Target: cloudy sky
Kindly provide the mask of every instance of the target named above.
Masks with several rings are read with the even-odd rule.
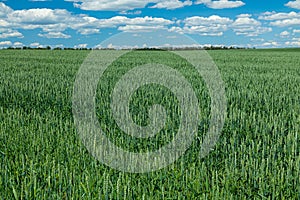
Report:
[[[228,46],[233,45],[248,47],[300,47],[300,0],[277,0],[273,1],[267,0],[163,0],[54,0],[0,0],[0,48],[11,46],[29,46],[36,47],[49,45],[53,47],[93,47],[111,36],[121,32],[127,33],[137,37],[142,33],[163,30],[171,33],[186,34],[201,44],[224,45]]]

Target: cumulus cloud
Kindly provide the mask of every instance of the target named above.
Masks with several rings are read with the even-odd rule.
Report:
[[[162,18],[152,17],[147,16],[143,17],[130,18],[123,16],[117,16],[107,19],[101,19],[100,22],[101,26],[104,26],[109,27],[112,25],[128,24],[129,25],[169,25],[174,23],[173,21],[166,19]]]
[[[167,29],[163,26],[156,26],[140,25],[125,25],[127,26],[122,26],[117,29],[124,32],[150,32],[158,30]]]
[[[100,29],[94,28],[86,28],[82,29],[79,29],[78,32],[83,35],[88,35],[100,33]]]
[[[298,18],[300,17],[300,13],[294,12],[285,13],[283,12],[278,13],[274,11],[272,12],[266,12],[261,15],[260,15],[258,19],[263,20],[280,20],[287,19]]]
[[[290,41],[286,41],[285,44],[289,46],[298,47],[300,47],[300,38],[292,38]]]
[[[221,17],[217,15],[213,15],[208,17],[203,17],[197,16],[186,18],[184,21],[185,25],[189,26],[202,25],[212,25],[216,24],[221,25],[219,24],[224,24],[224,25],[232,23],[232,20],[226,17]]]
[[[300,41],[289,41],[285,42],[286,45],[296,47],[300,47]]]
[[[173,21],[162,18],[148,17],[150,16],[142,17],[130,18],[123,16],[116,16],[108,19],[102,19],[98,21],[98,25],[101,27],[118,27],[118,30],[126,32],[148,32],[153,30],[162,29],[166,29],[168,25],[175,23]]]
[[[6,38],[15,37],[22,38],[23,36],[23,34],[15,30],[7,29],[0,29],[0,37],[1,39]]]
[[[19,42],[14,42],[13,46],[16,47],[22,47],[23,45],[23,43]]]
[[[9,24],[6,20],[2,19],[0,19],[0,27],[8,27],[9,25]]]
[[[232,27],[234,32],[238,35],[243,35],[252,37],[255,36],[269,32],[273,31],[272,30],[272,28],[268,27],[264,27],[260,26],[263,24],[257,20],[253,18],[251,18],[251,15],[247,14],[240,14],[242,15],[238,15],[236,20],[232,23],[231,27]]]
[[[241,14],[234,20],[226,17],[222,17],[217,15],[213,15],[209,17],[194,16],[185,19],[181,22],[185,25],[182,27],[174,26],[169,30],[180,33],[197,34],[204,36],[222,36],[225,31],[231,29],[238,35],[242,35],[251,37],[256,36],[272,31],[272,28],[268,27],[263,27],[261,23],[257,20],[253,18],[250,14]]]
[[[253,16],[250,14],[240,14],[235,17],[240,18],[249,18]]]
[[[293,1],[289,1],[289,2],[285,4],[285,6],[296,9],[300,9],[300,0],[297,0]]]
[[[0,20],[0,28],[23,29],[31,30],[34,29],[42,29],[43,33],[38,34],[40,37],[53,38],[69,38],[72,36],[63,33],[67,28],[78,31],[76,32],[83,35],[95,34],[100,33],[100,29],[105,28],[117,28],[124,31],[133,31],[134,27],[138,30],[149,30],[155,28],[160,29],[174,23],[173,21],[163,18],[144,16],[146,17],[139,17],[131,18],[124,16],[116,16],[106,19],[100,19],[82,14],[78,15],[73,14],[64,9],[49,9],[45,8],[39,9],[17,10],[13,10],[3,4],[1,4],[4,9],[1,10],[8,10],[6,16]],[[6,34],[2,33],[2,38],[12,36],[12,33]],[[21,33],[15,31],[14,36],[19,37],[21,37]]]
[[[128,15],[139,15],[143,12],[139,10],[135,10],[137,11],[120,11],[119,14]]]
[[[285,12],[277,13],[273,11],[274,12],[266,12],[264,13],[260,16],[259,17],[260,20],[264,20],[271,21],[270,24],[270,25],[274,26],[281,27],[291,26],[300,25],[300,13],[295,12],[283,13]]]
[[[10,41],[0,41],[0,46],[8,46],[12,45],[12,42]]]
[[[10,7],[6,6],[3,2],[0,2],[0,17],[5,16],[13,11]]]
[[[241,15],[239,15],[232,25],[234,26],[232,27],[243,27],[248,26],[246,27],[251,26],[260,26],[261,24],[260,22],[252,18],[251,17],[250,19],[251,15],[245,14]]]
[[[74,48],[87,48],[88,44],[77,44],[79,45],[75,45]]]
[[[233,22],[232,20],[226,17],[221,17],[217,15],[213,15],[209,17],[192,16],[194,17],[191,17],[187,18],[182,22],[184,23],[184,27],[183,28],[179,27],[175,27],[175,26],[170,29],[170,31],[172,31],[180,33],[197,34],[205,36],[221,36],[223,35],[223,31],[227,30],[229,25]]]
[[[251,38],[250,41],[257,42],[264,42],[266,40],[262,38]]]
[[[38,34],[38,36],[48,38],[65,38],[63,39],[71,38],[71,36],[63,33],[61,32],[50,32],[48,33]]]
[[[30,44],[30,47],[40,47],[41,46],[40,43],[36,42],[34,42]]]
[[[282,27],[291,26],[300,25],[300,19],[294,18],[296,19],[290,19],[275,21],[270,23],[270,25],[275,26]]]
[[[157,8],[161,9],[163,8],[171,10],[174,9],[181,8],[186,6],[190,6],[192,5],[192,1],[188,0],[183,2],[178,0],[166,0],[168,1],[163,1],[156,4],[156,5],[149,7],[152,8]]]
[[[56,21],[61,21],[67,17],[71,17],[71,15],[67,10],[61,9],[55,9],[55,10],[44,8],[39,8],[37,9],[21,10],[17,10],[12,12],[8,14],[8,20],[14,22],[24,23],[39,24],[52,24],[58,22]]]
[[[261,45],[261,46],[266,47],[275,47],[279,46],[278,42],[274,41],[268,41],[270,42],[266,42]]]
[[[0,38],[17,37],[23,37],[19,30],[25,29],[29,30],[38,29],[42,30],[37,36],[48,38],[62,38],[67,39],[72,37],[64,32],[68,29],[71,29],[82,35],[96,34],[100,33],[103,28],[114,28],[120,31],[133,33],[154,31],[163,29],[179,33],[196,34],[204,36],[222,36],[226,31],[231,30],[237,35],[253,37],[272,31],[272,27],[264,27],[260,20],[269,21],[269,24],[275,26],[275,23],[295,24],[296,21],[287,23],[285,20],[300,20],[300,14],[295,12],[285,13],[267,12],[260,15],[258,19],[249,14],[241,14],[233,18],[224,17],[216,15],[212,15],[207,17],[199,16],[194,16],[179,20],[171,20],[163,18],[147,16],[143,17],[115,16],[110,18],[104,19],[93,17],[83,14],[74,14],[64,9],[50,9],[46,8],[22,10],[14,10],[10,8],[3,3],[0,3],[0,14],[4,15],[0,20]],[[151,8],[157,8],[174,9],[192,4],[192,0],[176,0],[172,1],[168,0],[164,1],[158,0],[156,1],[151,1]],[[232,2],[245,4],[241,1],[232,1],[222,0],[218,1],[204,0],[198,0],[198,3],[202,3],[208,6],[213,4],[218,6],[210,6],[213,8],[224,8],[225,4],[229,8]],[[111,1],[101,0],[109,5],[122,2],[125,6],[125,2],[135,2],[134,0],[122,1]],[[93,2],[93,0],[87,1],[72,0],[73,3],[83,5],[83,2]],[[136,4],[147,6],[150,1],[145,1],[141,0]],[[128,11],[122,11],[118,13],[126,14],[136,12],[133,10]],[[222,2],[217,5],[216,2]]]
[[[298,33],[300,33],[300,30],[296,29],[294,29],[293,32],[293,34]]]
[[[231,8],[235,8],[240,7],[245,5],[245,3],[241,1],[237,1],[221,0],[216,1],[208,0],[199,0],[195,2],[197,3],[195,4],[204,4],[208,7],[214,9],[220,9]]]
[[[170,9],[175,9],[183,7],[192,5],[193,3],[191,0],[134,0],[117,0],[113,1],[107,0],[64,0],[66,1],[73,2],[74,6],[83,10],[94,10],[117,11],[125,11],[137,9],[144,8],[151,4],[155,4],[149,8]],[[196,4],[204,4],[208,7],[213,9],[236,8],[245,5],[245,3],[238,0],[234,1],[228,0],[199,0],[194,3]]]
[[[280,33],[280,37],[285,38],[287,38],[290,34],[290,32],[286,31],[284,31]]]
[[[98,10],[117,11],[132,10],[138,8],[142,8],[146,7],[149,3],[157,3],[161,1],[157,0],[117,0],[113,1],[109,0],[66,0],[64,1],[74,2],[74,6],[83,10]]]

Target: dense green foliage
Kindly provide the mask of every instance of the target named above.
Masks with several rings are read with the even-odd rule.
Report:
[[[174,57],[169,52],[137,52],[136,63],[130,64],[125,57],[114,63],[115,67],[106,72],[107,79],[100,80],[98,89],[101,96],[101,85],[109,88],[114,81],[113,76],[119,77],[134,65],[141,64],[152,59],[174,66],[191,81],[200,101],[202,116],[197,137],[191,148],[177,162],[162,170],[146,174],[130,174],[117,171],[102,164],[91,156],[79,139],[73,122],[72,111],[72,94],[76,73],[89,51],[28,51],[0,50],[0,195],[2,199],[163,199],[275,199],[300,199],[300,138],[298,134],[300,130],[300,51],[296,49],[289,50],[244,50],[208,51],[219,68],[226,87],[228,106],[228,113],[221,137],[215,149],[206,158],[198,159],[198,146],[202,135],[207,128],[209,98],[205,86],[185,61]],[[147,116],[141,115],[146,113],[148,107],[155,102],[170,107],[170,111],[178,109],[170,101],[177,103],[175,98],[164,88],[160,88],[159,92],[155,92],[155,84],[141,89],[134,94],[131,103],[133,116],[139,124],[147,124]],[[126,142],[130,139],[119,132],[115,143],[131,150],[155,149],[164,144],[163,137],[171,141],[172,132],[176,130],[176,115],[170,114],[172,128],[166,128],[166,135],[161,133],[151,141]],[[110,138],[114,139],[112,134],[117,128],[110,119],[110,112],[103,113],[100,107],[96,109],[100,121],[104,119],[104,126],[110,126]],[[106,106],[103,98],[97,98],[98,105]],[[150,94],[153,101],[148,101],[144,96]],[[148,146],[143,143],[149,142],[154,144]],[[135,143],[142,144],[137,147]]]

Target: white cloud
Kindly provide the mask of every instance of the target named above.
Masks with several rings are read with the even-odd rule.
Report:
[[[44,48],[49,45],[43,45],[38,42],[34,42],[29,45],[31,48]]]
[[[296,47],[300,47],[300,38],[294,38],[292,39],[294,40],[285,42],[285,45]]]
[[[48,38],[62,38],[66,39],[71,38],[71,36],[63,33],[61,32],[50,32],[48,33],[38,34],[38,36]]]
[[[20,23],[36,25],[43,25],[54,24],[58,22],[62,22],[65,20],[70,21],[74,20],[74,19],[68,11],[63,9],[55,9],[55,10],[44,8],[39,8],[39,9],[19,10],[14,11],[10,13],[7,15],[8,21],[16,23]]]
[[[213,26],[215,24],[222,24],[226,25],[231,23],[234,22],[230,19],[226,17],[221,17],[217,15],[213,15],[208,17],[203,17],[197,16],[186,18],[184,21],[185,25],[189,26],[206,25],[211,25]]]
[[[270,25],[275,26],[282,27],[293,26],[300,25],[300,19],[294,18],[296,19],[290,19],[275,21],[270,23]]]
[[[190,6],[192,5],[192,1],[188,0],[184,1],[184,2],[177,0],[166,0],[168,1],[163,1],[158,3],[153,6],[149,7],[152,8],[157,8],[161,9],[163,8],[171,10],[174,9],[181,8],[186,6]]]
[[[231,29],[238,35],[242,35],[251,37],[260,35],[272,31],[272,28],[268,27],[263,27],[260,21],[253,18],[252,19],[250,14],[241,14],[233,21],[232,19],[225,17],[221,17],[217,15],[213,15],[208,17],[204,17],[196,16],[187,18],[181,22],[184,23],[184,27],[180,27],[174,26],[168,30],[180,33],[197,34],[204,36],[222,36],[225,31]]]
[[[88,44],[77,44],[79,45],[75,45],[74,48],[87,48]]]
[[[116,11],[123,11],[132,10],[138,8],[142,8],[146,7],[149,3],[157,3],[161,1],[159,0],[117,0],[113,1],[109,0],[66,0],[64,1],[74,2],[74,6],[83,10],[97,10]]]
[[[193,4],[191,0],[182,0],[184,1],[178,0],[117,0],[113,1],[109,0],[64,0],[66,1],[73,2],[74,6],[83,10],[87,10],[116,11],[125,11],[148,7],[146,6],[150,4],[155,4],[149,8],[154,8],[175,9],[180,8],[185,6],[189,6]],[[197,4],[204,4],[208,7],[213,9],[236,8],[245,5],[245,3],[239,0],[235,1],[227,0],[199,0],[194,3]]]
[[[208,7],[214,9],[220,9],[231,8],[235,8],[240,7],[245,5],[245,3],[241,1],[236,1],[220,0],[216,1],[208,0],[199,0],[195,2],[197,3],[195,4],[204,4]]]
[[[137,11],[123,11],[119,12],[119,14],[128,15],[139,15],[143,12],[139,10],[135,10]]]
[[[280,12],[282,13],[277,13],[274,11],[272,12],[266,12],[261,15],[260,15],[258,19],[263,20],[280,20],[287,19],[298,18],[300,17],[300,13],[292,12],[286,13]]]
[[[98,26],[103,27],[118,27],[118,30],[126,32],[147,32],[160,29],[166,29],[168,25],[170,25],[174,23],[173,21],[162,18],[148,17],[150,16],[142,17],[130,18],[123,16],[117,16],[107,19],[102,19],[97,22]]]
[[[300,0],[297,0],[293,1],[289,1],[289,2],[285,4],[285,6],[296,9],[300,9]]]
[[[267,33],[272,31],[272,28],[268,27],[256,27],[258,28],[252,27],[246,27],[248,28],[244,28],[234,29],[234,30],[237,35],[243,35],[249,37],[254,37],[262,34]]]
[[[143,17],[129,18],[125,16],[117,16],[107,19],[98,19],[94,18],[93,20],[85,20],[82,24],[78,23],[74,25],[70,26],[74,29],[78,29],[80,33],[84,33],[85,34],[89,32],[91,32],[96,33],[96,28],[109,28],[122,27],[127,25],[138,26],[155,26],[158,28],[162,26],[166,26],[175,23],[170,20],[169,20],[162,18],[151,17],[147,16]],[[87,26],[89,30],[90,29],[94,29],[93,30],[85,31]]]
[[[169,30],[178,30],[175,32],[181,33],[194,34],[198,34],[204,36],[222,36],[223,34],[222,28],[223,29],[225,28],[219,27],[210,27],[212,28],[201,26],[192,26],[190,27],[183,27],[185,28],[176,27],[179,29],[177,29],[173,27]]]
[[[257,42],[264,42],[266,40],[262,38],[251,38],[250,41]]]
[[[223,32],[214,32],[212,33],[202,33],[199,35],[206,36],[222,36],[223,34]]]
[[[53,46],[51,47],[53,48],[64,48],[64,45],[62,44],[57,44]]]
[[[111,44],[108,44],[105,48],[120,49],[129,49],[140,48],[140,46],[136,45],[116,45],[109,43]],[[97,46],[99,47],[95,47],[98,48],[103,48],[101,46]]]
[[[6,38],[15,37],[22,38],[23,36],[23,34],[15,30],[7,29],[9,30],[5,29],[7,30],[1,30],[2,33],[0,33],[0,38]]]
[[[278,42],[274,41],[268,41],[270,42],[266,42],[261,45],[261,46],[266,47],[274,47],[279,46]]]
[[[120,30],[124,32],[150,32],[163,29],[167,29],[163,26],[156,26],[140,25],[125,25],[127,26],[122,26],[117,29]]]
[[[262,27],[260,22],[257,20],[253,18],[251,18],[251,15],[247,14],[240,14],[242,15],[238,15],[236,20],[233,22],[231,26],[234,32],[238,35],[243,35],[251,37],[266,33],[272,31],[272,28],[268,27]]]
[[[172,32],[176,32],[182,34],[184,34],[184,32],[183,28],[174,26],[170,28],[169,31]]]
[[[194,3],[197,4],[206,4],[212,1],[210,0],[198,0]]]
[[[13,46],[16,47],[22,47],[23,45],[23,43],[19,42],[14,42]]]
[[[296,29],[293,30],[294,35],[296,33],[300,33],[300,30]]]
[[[180,33],[197,34],[205,36],[221,36],[223,35],[223,31],[227,30],[229,25],[233,22],[232,20],[226,17],[221,17],[217,15],[211,15],[213,16],[205,17],[195,16],[187,18],[183,20],[184,26],[183,28],[179,27],[175,27],[175,26],[170,29],[170,31],[172,31]]]
[[[153,31],[161,29],[168,29],[172,31],[180,33],[195,34],[206,36],[222,36],[226,30],[232,29],[237,35],[250,36],[255,36],[272,31],[271,27],[263,27],[262,22],[253,17],[249,14],[240,14],[234,19],[214,15],[207,17],[197,16],[189,17],[183,20],[173,19],[171,20],[163,18],[146,16],[142,17],[115,16],[110,18],[104,19],[93,17],[83,14],[74,14],[64,9],[44,9],[13,10],[3,3],[0,3],[0,13],[6,13],[0,20],[0,38],[13,37],[22,37],[23,35],[16,30],[25,29],[40,29],[43,31],[37,36],[49,38],[70,38],[71,36],[64,33],[66,29],[73,29],[79,34],[84,35],[100,33],[103,28],[114,28],[120,31],[127,32],[132,32],[136,33]],[[152,8],[157,8],[174,9],[192,4],[192,0],[168,0],[164,1],[160,0],[148,1],[142,0],[138,2],[134,0],[122,0],[112,1],[100,0],[99,2],[106,2],[107,5],[120,3],[135,8],[134,4],[131,5],[127,2],[137,2],[137,5],[143,4],[146,7],[150,1]],[[281,23],[289,24],[283,20],[300,20],[300,13],[293,12],[287,13],[266,12],[260,15],[258,19],[270,21],[270,24]],[[244,4],[242,1],[234,1],[220,0],[218,4],[214,1],[208,0],[197,1],[206,5],[220,5],[213,8],[225,8],[224,5],[230,5],[234,2],[240,2]],[[68,0],[81,5],[85,3],[92,2],[95,0]],[[119,10],[121,14],[138,14],[136,10],[127,11]],[[1,28],[12,31],[10,33],[1,31]],[[292,33],[292,29],[289,31]]]
[[[273,21],[269,23],[271,24],[269,25],[280,27],[284,27],[291,26],[300,25],[300,13],[293,12],[287,13],[277,13],[273,11],[274,12],[266,12],[259,16],[259,19],[264,20]]]
[[[238,18],[249,18],[253,16],[250,14],[241,14],[236,16]]]
[[[104,25],[106,24],[106,26],[110,24],[121,24],[138,25],[169,25],[174,23],[173,21],[162,18],[152,17],[147,16],[143,17],[130,18],[119,16],[118,16],[108,19],[101,20],[101,24]]]
[[[9,7],[4,4],[5,3],[0,2],[0,17],[5,16],[9,13],[11,13],[13,10]]]
[[[0,41],[0,46],[8,46],[12,45],[12,42],[10,41]]]
[[[0,19],[0,27],[5,27],[9,26],[9,23],[5,20],[4,19]]]
[[[40,43],[36,42],[32,43],[29,45],[32,47],[37,47],[41,46]]]
[[[290,32],[286,31],[284,31],[280,33],[280,37],[285,38],[287,38],[290,34]]]
[[[99,33],[101,28],[120,28],[120,30],[125,29],[128,31],[130,27],[126,25],[139,26],[149,26],[154,27],[161,28],[161,26],[167,26],[174,23],[173,21],[167,19],[155,17],[149,17],[147,16],[143,17],[129,18],[125,16],[115,16],[111,18],[105,19],[101,19],[93,17],[88,16],[83,14],[77,15],[73,14],[66,10],[62,9],[49,9],[44,8],[40,9],[19,10],[5,9],[10,11],[6,13],[6,17],[0,20],[0,28],[3,27],[17,29],[25,29],[29,30],[41,28],[44,33],[38,35],[42,37],[53,38],[70,38],[70,36],[62,33],[64,31],[69,28],[78,31],[76,32],[83,35],[94,34]],[[3,8],[4,4],[1,4]]]
[[[96,29],[90,28],[92,29],[79,29],[78,32],[83,35],[87,35],[100,33],[100,29]]]
[[[241,27],[256,26],[260,26],[261,24],[260,22],[252,18],[249,18],[252,16],[248,15],[239,15],[237,19],[236,19],[232,25],[234,27]]]

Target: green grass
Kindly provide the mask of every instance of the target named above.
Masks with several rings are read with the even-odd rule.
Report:
[[[209,98],[205,86],[192,70],[180,67],[189,67],[186,63],[166,52],[137,52],[140,59],[136,58],[136,63],[125,65],[128,61],[124,58],[115,63],[116,70],[107,71],[107,76],[119,76],[134,65],[155,59],[172,65],[186,75],[192,83],[200,102],[202,114],[198,136],[186,154],[173,164],[159,171],[146,174],[130,174],[114,170],[100,163],[91,156],[79,139],[74,125],[72,113],[72,99],[73,85],[77,71],[90,51],[18,51],[4,50],[0,51],[0,195],[1,199],[300,199],[300,194],[300,131],[300,52],[297,48],[288,50],[245,50],[209,51],[220,71],[226,86],[227,106],[227,116],[221,137],[217,145],[209,155],[201,160],[197,158],[201,136],[207,128]],[[132,100],[131,108],[138,124],[146,124],[147,117],[143,116],[150,105],[157,102],[152,100],[161,98],[162,93],[166,94],[166,99],[158,101],[173,111],[177,109],[170,101],[175,101],[169,91],[162,87],[157,93],[152,86],[138,91]],[[165,143],[164,136],[168,141],[172,139],[172,132],[176,130],[176,115],[169,115],[170,121],[175,121],[174,126],[165,130],[166,135],[161,133],[151,141],[132,141],[119,131],[114,143],[133,151],[139,151],[157,148]],[[118,130],[107,110],[102,125],[110,126],[110,135]],[[112,87],[112,82],[102,79],[102,84]],[[148,91],[151,96],[152,101],[145,100]],[[101,122],[101,109],[96,111]],[[99,105],[106,104],[98,98]],[[139,106],[140,99],[146,107]],[[98,88],[101,93],[101,83]]]

